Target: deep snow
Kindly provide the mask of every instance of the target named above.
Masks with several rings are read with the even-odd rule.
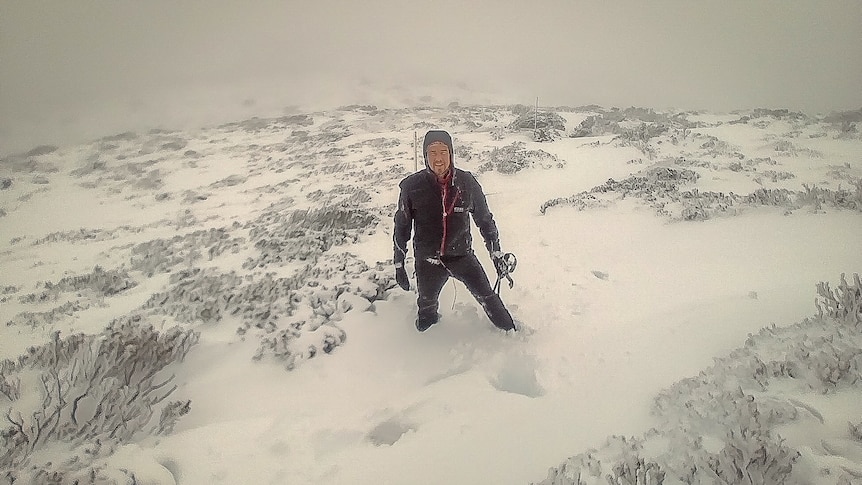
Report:
[[[178,388],[170,399],[191,399],[191,410],[166,437],[141,434],[80,466],[97,468],[106,480],[134,473],[137,483],[537,483],[569,457],[603,445],[608,435],[639,437],[662,424],[652,411],[655,396],[686,377],[697,375],[767,325],[786,327],[815,314],[815,284],[860,272],[861,212],[835,208],[739,207],[739,212],[694,222],[677,220],[672,202],[663,216],[644,198],[600,194],[609,202],[582,210],[564,203],[540,213],[540,206],[646,170],[694,160],[698,190],[747,194],[761,187],[802,191],[805,185],[836,190],[849,187],[862,176],[862,141],[821,120],[772,115],[685,113],[689,128],[676,127],[639,145],[614,134],[533,143],[531,133],[506,129],[516,115],[506,106],[380,110],[355,106],[296,118],[254,120],[195,131],[129,134],[39,155],[6,158],[0,171],[12,184],[0,193],[0,257],[2,261],[1,358],[14,359],[30,346],[45,344],[52,331],[98,333],[114,318],[142,310],[159,331],[178,324],[200,332],[200,341],[173,370]],[[462,285],[449,282],[441,296],[442,322],[422,335],[414,329],[415,295],[390,286],[391,226],[398,181],[414,169],[413,137],[431,127],[450,129],[455,140],[456,165],[477,174],[499,226],[503,249],[519,256],[514,288],[502,290],[504,300],[527,331],[514,335],[496,332]],[[273,298],[273,327],[248,327],[248,314],[230,314],[225,303],[221,320],[185,316],[145,305],[155,293],[179,299],[177,279],[199,285],[198,275],[179,278],[181,270],[202,269],[219,278],[233,270],[251,284],[270,274],[287,279],[309,265],[319,268],[327,261],[346,261],[358,270],[335,270],[302,287],[292,316]],[[862,470],[862,444],[846,436],[848,423],[862,422],[858,404],[859,384],[855,380],[825,397],[814,389],[791,385],[789,395],[821,413],[822,422],[786,430],[801,457],[792,476],[801,483],[834,483],[844,460]],[[269,242],[296,239],[283,224],[291,212],[324,207],[358,208],[374,222],[347,230],[333,245],[304,259],[263,260],[254,231],[271,231]],[[65,277],[88,274],[96,267],[126,270],[137,285],[109,296],[79,290],[42,303],[26,303],[21,298]],[[171,247],[170,273],[147,274],[133,256],[137,244],[213,228],[238,241],[207,258],[210,242]],[[537,149],[556,157],[507,174],[487,167],[492,148],[514,145],[521,160]],[[57,464],[79,452],[48,445],[13,473],[78,466]],[[300,317],[308,323],[287,357],[261,343]],[[390,288],[375,301],[324,293],[331,281],[359,295],[362,280]],[[84,303],[83,308],[52,315],[46,324],[30,327],[26,314],[49,311],[68,299]],[[347,335],[331,352],[322,352],[315,324]],[[596,111],[564,111],[567,133]],[[793,178],[771,182],[765,170],[793,173]],[[487,269],[492,268],[476,232],[474,244]],[[2,408],[21,409],[26,398],[14,403],[0,394]],[[823,444],[826,438],[844,439],[844,452]],[[296,348],[317,345],[313,359]],[[313,316],[333,298],[325,319]],[[202,290],[201,299],[217,301],[220,295]],[[21,395],[37,397],[38,388],[24,388]],[[183,296],[178,307],[200,304]],[[670,448],[667,453],[682,461],[682,451]],[[282,245],[272,254],[300,249]]]

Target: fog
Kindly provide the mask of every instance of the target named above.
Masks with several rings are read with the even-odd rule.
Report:
[[[652,2],[508,1],[262,1],[248,2],[93,0],[0,0],[0,155],[46,143],[65,144],[123,131],[154,127],[177,128],[217,123],[254,115],[268,116],[300,109],[328,108],[347,103],[408,104],[425,95],[425,102],[492,102],[557,105],[641,106],[722,111],[758,107],[799,109],[811,113],[862,108],[862,1],[757,1],[656,1]]]

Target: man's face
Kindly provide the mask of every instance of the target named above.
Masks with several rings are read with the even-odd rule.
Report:
[[[449,169],[451,164],[451,156],[447,145],[442,142],[434,142],[429,145],[427,149],[427,157],[429,165],[432,171],[439,177],[445,176]]]

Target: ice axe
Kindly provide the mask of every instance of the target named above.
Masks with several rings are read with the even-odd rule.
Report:
[[[510,275],[516,269],[517,263],[517,257],[512,253],[506,253],[499,258],[495,258],[494,262],[497,273],[497,279],[494,288],[494,290],[499,296],[501,287],[501,281],[504,277],[508,280],[509,288],[513,288],[514,282]]]

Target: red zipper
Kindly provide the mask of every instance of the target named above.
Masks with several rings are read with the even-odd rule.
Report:
[[[449,182],[448,182],[442,186],[442,207],[443,213],[442,217],[443,229],[443,235],[439,252],[442,257],[445,253],[445,247],[447,235],[448,223],[447,217],[452,213],[460,195],[460,190],[456,192],[450,205],[447,210],[446,201],[449,191]]]

